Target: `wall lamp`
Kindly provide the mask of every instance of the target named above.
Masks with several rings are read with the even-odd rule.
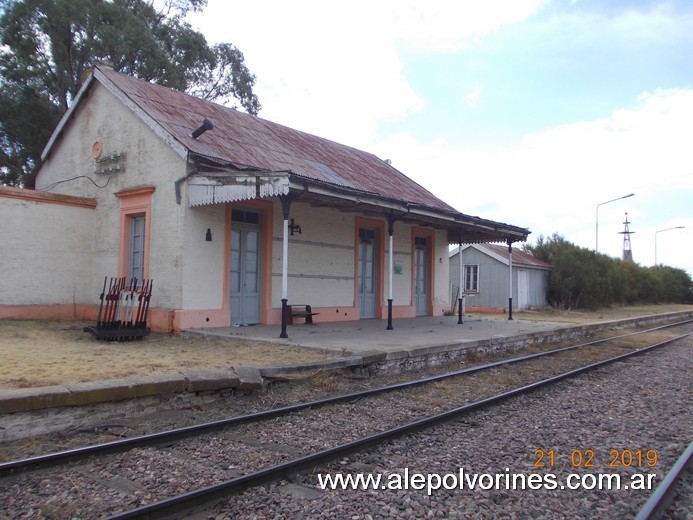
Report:
[[[295,219],[291,218],[291,223],[287,226],[290,231],[290,235],[293,236],[295,231],[301,234],[302,232],[300,225],[294,223],[294,220]]]

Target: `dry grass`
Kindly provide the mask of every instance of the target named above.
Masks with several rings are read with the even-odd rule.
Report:
[[[513,319],[536,321],[551,321],[581,324],[630,318],[641,316],[693,310],[693,306],[678,304],[662,304],[660,305],[649,305],[613,307],[596,311],[569,310],[563,311],[548,308],[537,310],[519,312],[513,311]],[[487,318],[494,316],[486,314],[471,315],[478,317]],[[504,315],[500,316],[504,319],[508,318]]]
[[[98,341],[81,329],[87,323],[23,320],[0,320],[0,389],[55,385],[139,375],[161,374],[187,368],[229,367],[233,365],[268,366],[311,362],[336,357],[334,355],[282,345],[241,339],[187,338],[165,334],[154,334],[142,340],[122,343]]]

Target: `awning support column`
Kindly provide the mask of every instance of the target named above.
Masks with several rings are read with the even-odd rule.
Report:
[[[392,320],[393,292],[393,276],[394,272],[393,255],[393,238],[395,217],[391,214],[388,219],[389,249],[389,274],[388,281],[389,279],[388,290],[388,322],[386,330],[393,330]]]
[[[463,310],[464,302],[463,289],[464,285],[463,270],[462,251],[462,247],[463,233],[460,229],[459,236],[459,245],[458,254],[459,266],[458,264],[459,272],[459,283],[458,306],[458,324],[463,324],[463,320],[464,308]]]
[[[508,320],[513,320],[512,314],[513,300],[513,287],[512,264],[512,240],[508,238],[507,242],[508,246],[509,264],[509,299]]]
[[[283,215],[282,270],[282,313],[280,338],[288,338],[287,328],[288,280],[288,241],[289,213],[292,199],[288,196],[281,196]]]

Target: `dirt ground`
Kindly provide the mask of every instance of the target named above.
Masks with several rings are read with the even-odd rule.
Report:
[[[178,371],[183,368],[202,368],[229,367],[233,365],[271,366],[310,362],[337,357],[337,355],[283,345],[239,339],[187,338],[169,334],[153,334],[138,341],[120,342],[96,341],[92,335],[82,331],[83,327],[94,323],[23,320],[0,320],[0,389],[33,387],[117,378],[135,375],[147,375]]]
[[[0,390],[4,389],[54,385],[138,375],[147,375],[178,371],[182,368],[201,368],[228,367],[233,365],[272,366],[311,362],[338,357],[339,354],[322,352],[273,343],[260,342],[241,339],[186,338],[167,334],[154,334],[139,341],[121,343],[97,341],[88,333],[83,332],[81,328],[92,323],[41,321],[0,320]],[[548,311],[513,313],[514,319],[583,323],[686,310],[690,310],[692,306],[676,305],[658,305],[656,306],[620,307],[593,312],[571,311],[566,312]],[[477,315],[487,319],[495,315]],[[506,319],[505,315],[497,315],[498,319]]]

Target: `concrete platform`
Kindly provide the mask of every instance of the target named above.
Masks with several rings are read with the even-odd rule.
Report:
[[[433,366],[459,359],[471,349],[484,353],[506,350],[513,351],[531,344],[575,338],[586,335],[586,328],[574,324],[498,318],[465,318],[460,325],[456,316],[446,316],[393,320],[393,329],[387,330],[387,321],[379,320],[291,325],[287,327],[288,338],[280,338],[281,327],[264,325],[187,330],[181,334],[220,337],[231,337],[279,343],[296,347],[314,349],[339,355],[338,359],[317,363],[288,366],[267,366],[258,368],[264,379],[309,370],[360,367],[377,365],[378,370],[393,373],[428,366]]]
[[[299,324],[287,326],[288,339],[279,338],[281,330],[279,325],[259,325],[221,328],[184,330],[181,334],[192,335],[205,335],[219,337],[242,337],[248,339],[274,342],[350,355],[355,355],[375,351],[390,353],[417,348],[423,348],[436,346],[463,347],[465,343],[482,339],[501,338],[542,331],[549,331],[576,326],[569,323],[546,322],[514,319],[466,318],[459,325],[457,316],[443,316],[393,320],[393,330],[386,330],[387,320],[369,320],[329,323],[318,323],[311,325]]]

